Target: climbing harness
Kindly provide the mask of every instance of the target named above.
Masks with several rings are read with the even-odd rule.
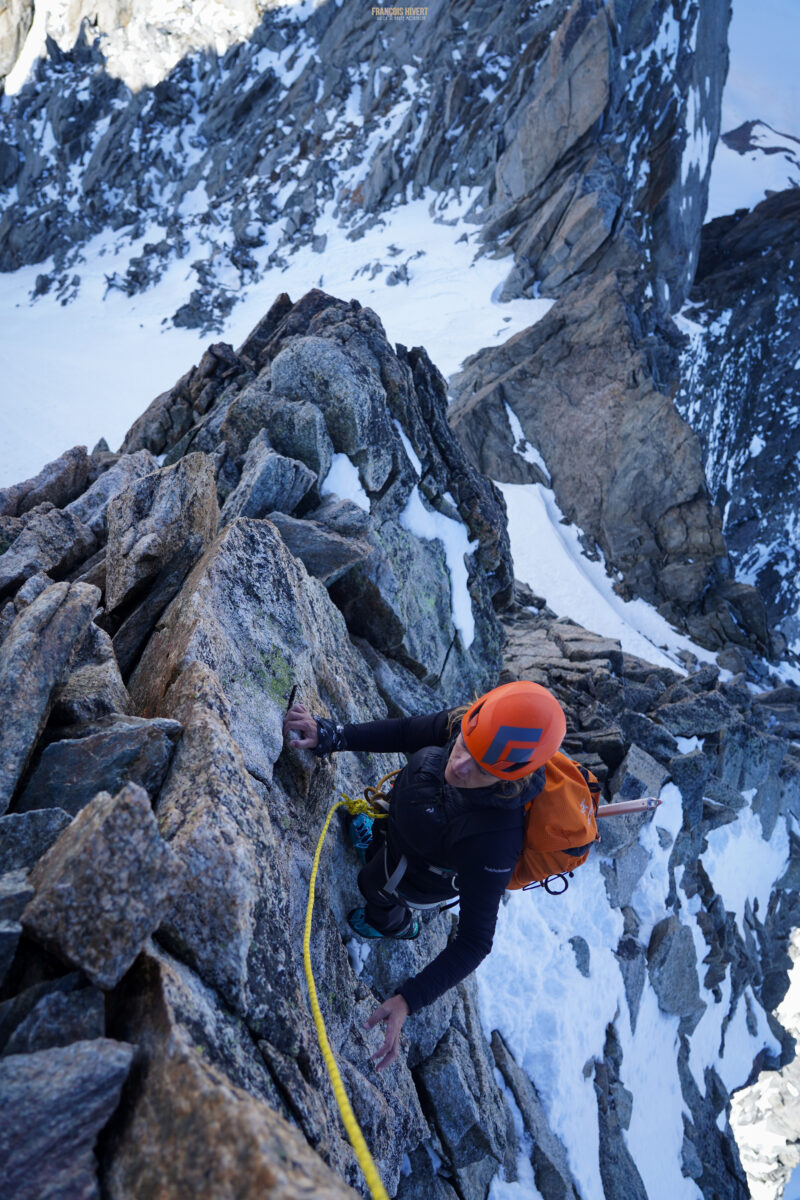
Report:
[[[316,881],[324,841],[333,816],[337,809],[344,806],[353,815],[364,813],[376,819],[385,818],[388,814],[388,799],[381,789],[400,772],[393,771],[383,777],[376,787],[365,786],[363,798],[354,800],[343,794],[343,798],[332,805],[328,812],[316,847],[310,879],[303,942],[303,958],[310,1005],[320,1047],[330,1079],[342,1121],[373,1200],[390,1200],[351,1107],[327,1034],[319,1004],[311,965],[310,944]]]
[[[384,870],[387,876],[386,883],[380,888],[383,895],[395,899],[409,909],[424,911],[440,910],[451,907],[459,902],[458,898],[452,901],[446,902],[439,900],[432,902],[424,902],[412,900],[398,891],[398,885],[406,874],[409,864],[406,854],[401,855],[395,868],[390,873],[388,857],[388,847],[384,846]],[[445,879],[456,892],[458,876],[454,871],[427,864],[428,871]]]

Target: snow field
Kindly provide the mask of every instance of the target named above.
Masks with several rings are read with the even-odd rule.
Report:
[[[499,1028],[517,1060],[538,1088],[552,1127],[565,1145],[571,1168],[584,1200],[604,1200],[599,1168],[599,1135],[593,1061],[602,1058],[607,1026],[614,1022],[623,1052],[621,1081],[633,1094],[633,1110],[626,1141],[644,1181],[650,1200],[697,1199],[702,1193],[679,1172],[683,1139],[682,1102],[677,1065],[677,1018],[662,1013],[648,980],[642,994],[635,1034],[631,1029],[622,976],[614,952],[624,929],[623,916],[607,903],[599,856],[593,855],[577,873],[565,895],[553,898],[537,889],[532,893],[513,893],[501,911],[493,951],[477,971],[485,1033]],[[631,903],[648,911],[652,923],[669,913],[666,907],[668,849],[662,849],[655,833],[656,823],[669,830],[681,825],[681,804],[678,790],[671,786],[662,791],[662,806],[643,832],[645,847],[655,856]],[[589,978],[580,974],[569,939],[577,935],[586,940],[590,954]],[[491,1192],[492,1200],[523,1200],[528,1194],[521,1182],[515,1191]],[[650,930],[644,925],[638,939],[646,945]]]
[[[621,1082],[633,1095],[631,1122],[624,1136],[651,1200],[700,1200],[698,1185],[681,1174],[684,1104],[677,1065],[679,1018],[663,1013],[647,977],[633,1031],[631,1026],[622,977],[614,953],[623,929],[622,915],[607,904],[599,855],[593,855],[577,873],[565,895],[552,898],[542,891],[512,893],[500,913],[493,951],[477,971],[485,1034],[499,1029],[515,1057],[536,1086],[553,1129],[565,1145],[572,1171],[585,1200],[604,1200],[598,1157],[599,1134],[592,1062],[602,1058],[607,1025],[614,1022],[622,1050]],[[695,918],[700,899],[689,900],[681,890],[679,873],[680,918],[692,931],[697,952],[701,998],[707,1007],[692,1037],[689,1064],[701,1094],[705,1094],[704,1068],[714,1066],[728,1091],[744,1084],[760,1049],[779,1050],[763,1011],[748,987],[730,1018],[731,976],[722,980],[720,1003],[702,983],[702,960],[709,951]],[[735,824],[712,832],[703,862],[728,911],[735,911],[741,934],[745,900],[767,896],[786,867],[788,841],[782,822],[765,843],[759,820],[753,814],[738,834]],[[662,805],[640,833],[640,843],[652,857],[630,903],[642,921],[637,939],[645,946],[656,923],[673,911],[667,907],[670,849],[683,817],[679,790],[670,783],[661,792]],[[537,1194],[523,1174],[518,1183],[494,1182],[490,1200],[525,1200]],[[590,955],[589,978],[580,974],[569,939],[577,935],[586,940]],[[714,836],[729,831],[730,842]],[[662,847],[657,831],[668,834]]]
[[[614,591],[612,578],[607,575],[603,560],[591,561],[583,553],[580,542],[580,531],[572,524],[565,523],[552,491],[540,484],[509,484],[496,482],[506,500],[512,553],[517,577],[528,584],[560,616],[567,617],[597,634],[620,641],[623,651],[681,672],[685,669],[677,655],[680,650],[688,651],[703,661],[714,661],[714,655],[678,633],[646,602],[640,599],[625,602]]]
[[[590,857],[565,894],[553,898],[541,890],[510,892],[507,904],[501,907],[492,953],[478,968],[477,977],[484,1032],[499,1029],[516,1060],[535,1085],[548,1114],[550,1125],[566,1146],[571,1169],[586,1200],[602,1197],[597,1150],[599,1134],[596,1097],[591,1072],[584,1076],[583,1067],[602,1054],[606,1027],[625,1006],[622,979],[611,948],[617,945],[623,929],[622,917],[605,903],[586,903],[603,885],[598,858]],[[582,936],[590,947],[590,979],[581,976],[569,938]],[[521,1182],[498,1194],[505,1200],[520,1200],[528,1194]],[[499,1199],[493,1185],[491,1200]]]
[[[507,262],[478,256],[476,227],[464,218],[474,196],[452,198],[449,206],[431,192],[426,198],[395,207],[355,242],[338,225],[330,203],[318,219],[314,233],[328,237],[322,254],[307,245],[290,254],[285,268],[271,267],[259,284],[240,288],[240,300],[220,333],[205,336],[164,322],[185,302],[196,282],[190,263],[208,256],[208,247],[186,228],[190,247],[184,258],[171,261],[157,284],[132,298],[107,286],[107,275],[125,274],[130,259],[142,253],[144,244],[164,238],[164,227],[154,226],[133,243],[123,235],[101,234],[84,247],[78,295],[66,306],[49,293],[30,303],[37,276],[53,270],[52,260],[0,276],[0,309],[4,314],[3,380],[0,413],[4,435],[0,449],[0,488],[29,478],[75,443],[91,447],[103,436],[114,450],[149,403],[196,363],[209,342],[224,340],[238,347],[283,290],[296,300],[316,285],[338,298],[355,299],[378,312],[390,339],[408,346],[424,345],[435,365],[448,376],[479,346],[498,345],[539,319],[553,305],[551,300],[520,300],[501,305],[490,298],[507,276]],[[280,221],[256,254],[265,265],[282,232]],[[409,282],[387,287],[389,272],[404,263]],[[385,269],[369,279],[378,263]]]
[[[717,893],[722,897],[726,910],[735,914],[737,924],[742,928],[747,902],[762,918],[766,912],[772,887],[784,872],[789,861],[789,839],[784,820],[779,819],[769,840],[765,842],[761,820],[751,808],[744,808],[738,814],[736,821],[710,831],[706,839],[708,847],[701,856],[701,861]],[[750,802],[755,792],[742,793]]]
[[[520,1149],[517,1158],[517,1180],[510,1184],[497,1176],[492,1183],[489,1195],[491,1200],[519,1200],[520,1188],[524,1190],[525,1200],[546,1200],[536,1187],[532,1165],[533,1142],[530,1136],[525,1129],[522,1115],[511,1091],[498,1068],[495,1068],[495,1079],[512,1115]]]
[[[681,793],[674,784],[668,783],[662,789],[659,795],[661,802],[652,819],[643,826],[639,835],[639,844],[648,852],[649,862],[632,896],[631,904],[640,921],[637,937],[642,944],[647,945],[654,927],[668,912],[665,904],[670,888],[669,853],[682,824],[683,812]],[[659,837],[659,830],[668,835],[668,845],[664,848]]]
[[[647,980],[640,1002],[635,1035],[623,1020],[618,1027],[623,1054],[621,1074],[623,1084],[634,1096],[630,1125],[625,1134],[625,1140],[645,1186],[648,1200],[702,1200],[702,1193],[695,1182],[681,1174],[682,1150],[684,1137],[683,1112],[689,1113],[683,1101],[677,1063],[679,1017],[665,1015],[659,1007],[657,997]]]
[[[633,1032],[622,977],[613,952],[622,931],[622,916],[608,905],[598,857],[592,856],[576,875],[565,897],[515,893],[501,910],[493,950],[477,972],[486,1036],[498,1027],[517,1060],[538,1088],[552,1127],[566,1147],[570,1165],[585,1200],[603,1200],[599,1168],[599,1134],[592,1062],[603,1057],[606,1026],[614,1021],[623,1053],[621,1082],[633,1095],[632,1117],[625,1138],[651,1200],[699,1199],[698,1185],[681,1174],[684,1105],[677,1066],[679,1019],[663,1013],[647,978]],[[542,485],[503,485],[515,572],[558,613],[619,641],[626,651],[679,670],[678,650],[687,650],[710,662],[714,657],[674,631],[643,601],[624,602],[617,596],[601,562],[591,562],[582,553],[577,529],[565,523],[551,491]],[[695,918],[701,902],[680,891],[681,869],[677,878],[681,920],[693,933],[705,1011],[691,1040],[690,1067],[701,1093],[705,1094],[704,1068],[713,1065],[729,1090],[745,1083],[757,1053],[763,1048],[778,1049],[763,1012],[747,988],[723,1032],[731,1001],[730,975],[723,980],[719,1004],[702,982],[707,945]],[[788,862],[788,836],[781,820],[767,843],[758,817],[748,808],[740,812],[738,821],[710,832],[701,860],[716,891],[742,927],[747,900],[764,913],[769,894]],[[682,824],[682,796],[673,783],[661,790],[661,806],[639,834],[650,861],[630,901],[641,922],[637,938],[645,947],[657,922],[671,914],[669,853]],[[490,1200],[529,1200],[531,1183],[521,1173],[519,1184],[494,1182]],[[583,936],[590,951],[590,978],[581,977],[568,939]],[[523,446],[518,420],[508,411],[517,451],[546,469],[535,448]],[[679,744],[683,753],[701,745],[698,738],[686,738]]]

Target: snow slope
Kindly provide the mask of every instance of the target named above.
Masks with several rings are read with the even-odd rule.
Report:
[[[680,1174],[683,1104],[676,1062],[678,1018],[663,1013],[647,976],[635,1030],[631,1026],[623,979],[614,951],[623,931],[623,916],[607,904],[599,855],[592,855],[563,896],[551,897],[541,891],[512,893],[501,910],[492,953],[478,969],[481,1010],[487,1037],[498,1028],[515,1057],[537,1087],[553,1130],[560,1136],[584,1200],[604,1200],[598,1153],[599,1129],[591,1063],[603,1058],[607,1024],[614,1022],[623,1050],[622,1083],[633,1095],[633,1112],[625,1138],[651,1200],[698,1200],[703,1194],[694,1182]],[[680,651],[704,652],[673,632],[643,600],[625,604],[615,594],[601,564],[589,562],[580,552],[577,529],[563,524],[549,489],[533,485],[501,485],[509,508],[511,543],[518,575],[562,615],[587,624],[593,630],[619,639],[625,651],[677,668]],[[701,858],[709,879],[744,936],[745,905],[756,901],[764,912],[772,887],[785,871],[790,845],[784,819],[766,841],[758,817],[745,808],[736,822],[711,832]],[[705,1067],[713,1066],[729,1090],[745,1084],[759,1050],[778,1048],[760,1007],[744,994],[727,1026],[732,984],[727,974],[719,1000],[700,983],[706,1009],[692,1037],[691,1070],[702,1093]],[[645,946],[656,923],[673,912],[667,905],[670,849],[682,822],[682,798],[674,783],[661,790],[661,806],[638,838],[651,860],[630,902],[642,923],[637,937]],[[518,1183],[494,1181],[489,1200],[536,1200],[540,1195],[532,1179],[529,1155],[520,1154]],[[682,919],[692,932],[700,963],[708,950],[694,915],[700,904],[683,896]],[[578,936],[589,945],[589,976],[582,975],[569,940]]]
[[[132,246],[127,238],[101,235],[86,248],[79,295],[64,306],[55,295],[41,296],[31,308],[28,299],[48,262],[0,276],[0,309],[4,314],[2,335],[3,375],[0,414],[4,436],[0,445],[0,488],[25,480],[76,442],[92,447],[101,436],[116,450],[128,428],[153,399],[198,361],[210,337],[164,323],[164,317],[185,302],[193,252],[172,263],[157,284],[132,298],[106,286],[106,279],[142,245],[158,240],[160,231],[152,227]],[[355,243],[334,219],[330,206],[317,222],[318,233],[328,237],[323,254],[304,245],[282,269],[274,267],[244,295],[217,339],[238,345],[283,290],[295,301],[313,287],[375,308],[391,339],[407,346],[422,345],[445,376],[455,371],[465,357],[481,346],[498,345],[545,314],[551,300],[518,300],[500,305],[492,297],[507,275],[507,263],[476,255],[477,228],[463,219],[473,197],[442,199],[433,195],[395,208]],[[374,272],[378,263],[405,265],[408,281],[387,287],[387,272]]]

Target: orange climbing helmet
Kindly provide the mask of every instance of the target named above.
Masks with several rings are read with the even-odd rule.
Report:
[[[553,694],[543,687],[530,681],[515,681],[495,688],[476,700],[462,717],[461,732],[466,748],[481,768],[501,779],[518,779],[535,771],[557,752],[566,732],[566,719],[563,709]]]

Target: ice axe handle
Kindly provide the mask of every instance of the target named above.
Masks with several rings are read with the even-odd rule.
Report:
[[[599,805],[596,815],[599,818],[655,810],[662,802],[656,797],[646,797],[642,798]]]

